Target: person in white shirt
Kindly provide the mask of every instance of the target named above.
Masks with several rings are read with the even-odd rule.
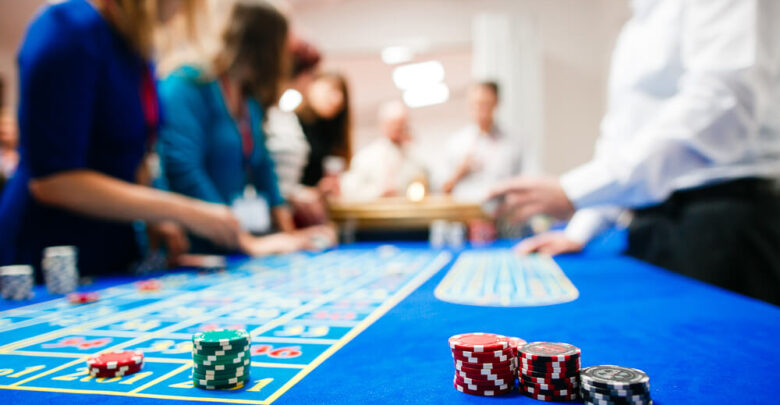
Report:
[[[563,233],[544,234],[521,243],[518,247],[522,252],[538,251],[553,254],[577,251],[612,222],[621,209],[632,209],[635,216],[629,228],[628,255],[734,290],[775,303],[780,302],[780,200],[775,183],[780,175],[780,23],[780,2],[773,0],[633,0],[633,17],[624,27],[614,51],[608,90],[609,100],[593,160],[557,178],[517,177],[494,189],[492,196],[505,196],[503,210],[512,210],[519,219],[544,212],[562,219],[574,215]]]
[[[469,90],[468,98],[470,113],[473,123],[459,131],[449,140],[445,154],[445,174],[442,190],[445,194],[451,194],[456,200],[472,202],[483,200],[492,187],[502,180],[521,173],[521,151],[516,142],[509,138],[496,124],[494,116],[499,100],[499,88],[496,82],[485,81],[473,84]]]
[[[304,169],[309,162],[310,147],[296,112],[284,110],[278,106],[267,108],[264,129],[266,137],[266,146],[274,161],[280,192],[292,206],[295,221],[297,226],[306,226],[322,224],[328,220],[323,197],[318,189],[302,184]],[[321,58],[317,49],[293,33],[289,41],[292,58],[292,72],[289,89],[303,89],[308,87],[314,79],[314,74]]]
[[[349,170],[340,176],[340,190],[342,198],[350,200],[368,200],[384,197],[404,195],[408,186],[413,182],[418,181],[427,184],[427,171],[425,167],[412,144],[412,139],[409,129],[409,112],[406,106],[398,100],[381,105],[378,117],[383,135],[362,149],[353,157]]]

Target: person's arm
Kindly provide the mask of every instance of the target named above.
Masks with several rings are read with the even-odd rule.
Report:
[[[679,83],[679,91],[634,139],[620,150],[602,155],[562,176],[561,184],[569,199],[579,208],[608,204],[635,207],[663,201],[675,188],[675,181],[701,168],[729,164],[750,159],[758,132],[759,121],[766,108],[774,78],[769,57],[779,55],[767,55],[769,38],[761,37],[764,10],[759,10],[759,0],[693,0],[686,2],[680,37],[684,75]]]
[[[200,200],[227,205],[205,168],[205,157],[208,151],[206,130],[208,126],[203,120],[210,115],[195,82],[182,72],[176,72],[160,83],[159,87],[161,104],[164,114],[157,147],[165,177],[171,191],[183,194]]]
[[[195,233],[228,247],[236,247],[238,242],[238,224],[226,207],[198,201],[174,194],[130,183],[90,170],[73,170],[58,173],[32,180],[29,186],[31,194],[40,203],[57,207],[88,216],[109,220],[125,222],[140,220],[153,222],[169,220],[173,220]]]
[[[29,187],[32,197],[44,204],[52,205],[88,216],[117,221],[147,220],[152,221],[174,219],[198,234],[230,247],[237,245],[238,224],[229,213],[218,208],[177,197],[102,174],[88,168],[88,155],[91,148],[96,98],[98,90],[99,64],[91,50],[86,49],[81,36],[68,32],[54,40],[50,31],[31,29],[19,57],[20,75],[20,127],[23,134],[22,140],[31,177]]]

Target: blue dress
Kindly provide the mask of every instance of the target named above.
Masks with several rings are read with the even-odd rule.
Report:
[[[246,186],[252,183],[259,195],[263,196],[271,208],[285,203],[279,189],[272,159],[266,147],[262,124],[263,111],[257,102],[250,98],[246,103],[252,139],[250,153],[246,156],[238,126],[226,107],[221,88],[216,80],[206,80],[200,70],[191,66],[185,66],[175,71],[159,84],[159,94],[162,108],[165,113],[157,146],[163,174],[169,190],[208,202],[231,205],[235,199],[243,195]],[[214,251],[209,247],[194,243],[193,248],[198,251]]]
[[[42,248],[55,245],[75,245],[79,251],[79,267],[82,275],[122,271],[138,256],[132,224],[105,221],[40,204],[31,197],[27,187],[30,180],[72,170],[91,170],[132,183],[147,146],[149,130],[144,114],[140,92],[141,84],[148,65],[86,0],[71,0],[62,3],[46,6],[29,26],[18,56],[20,79],[19,123],[21,160],[18,172],[10,181],[0,200],[0,264],[30,264],[39,266]]]

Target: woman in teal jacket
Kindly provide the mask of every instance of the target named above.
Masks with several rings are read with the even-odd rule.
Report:
[[[164,117],[158,146],[163,176],[167,187],[172,191],[210,202],[230,205],[243,196],[246,185],[253,185],[258,195],[264,197],[277,229],[284,233],[265,238],[243,237],[242,250],[250,255],[297,250],[307,246],[312,238],[311,232],[296,232],[290,212],[279,190],[272,160],[265,145],[265,138],[262,131],[263,110],[276,103],[287,68],[287,22],[279,12],[270,6],[262,3],[238,3],[234,8],[223,37],[223,46],[213,64],[207,68],[188,66],[181,67],[160,83],[159,88]],[[201,240],[193,240],[194,251],[213,252],[215,248]],[[263,212],[252,212],[259,216]]]

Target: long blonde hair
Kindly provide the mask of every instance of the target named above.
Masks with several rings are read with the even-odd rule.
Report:
[[[144,58],[149,59],[153,56],[156,31],[161,25],[158,20],[158,0],[93,0],[100,11],[130,43],[133,48]],[[188,33],[192,36],[196,29],[196,16],[203,6],[203,0],[184,0],[182,6],[182,13],[185,17]]]

